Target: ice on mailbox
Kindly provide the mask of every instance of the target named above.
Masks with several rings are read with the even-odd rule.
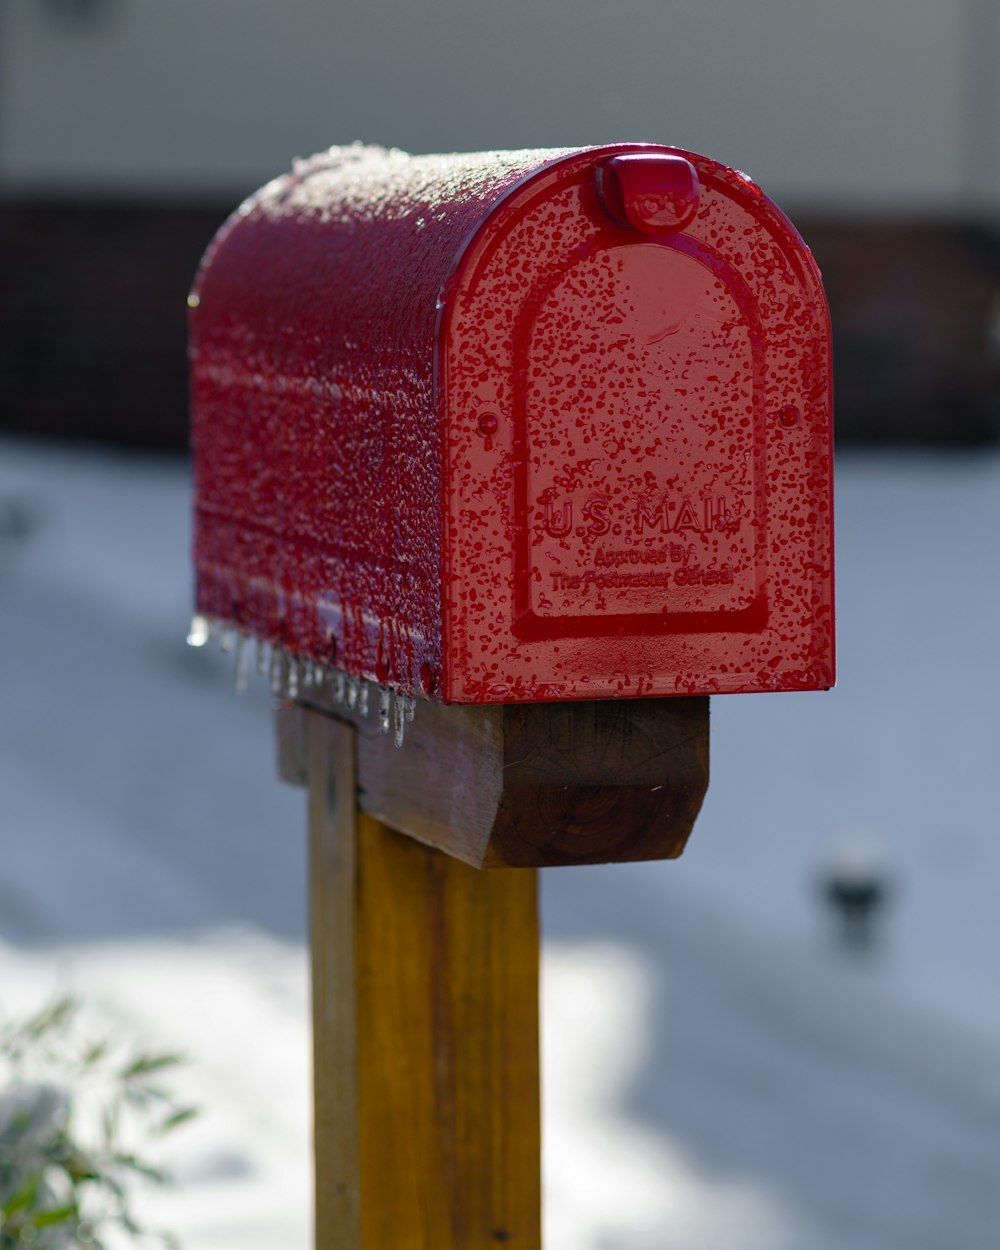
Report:
[[[830,340],[818,269],[792,225],[747,177],[704,157],[655,145],[421,157],[355,144],[299,163],[240,207],[206,253],[191,300],[198,611],[295,655],[408,694],[466,704],[826,688],[834,681]]]

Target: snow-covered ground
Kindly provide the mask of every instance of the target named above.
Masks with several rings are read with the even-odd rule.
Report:
[[[994,781],[1000,604],[1000,457],[893,455],[846,457],[839,472],[840,687],[827,695],[747,696],[713,700],[712,788],[688,852],[678,864],[555,871],[543,875],[547,1250],[986,1250],[1000,1226],[1000,993],[994,968],[1000,932],[1000,802]],[[71,985],[157,1046],[180,1046],[192,1056],[183,1091],[207,1112],[173,1143],[180,1188],[152,1200],[151,1217],[182,1231],[189,1250],[306,1250],[309,1234],[308,1051],[304,798],[275,781],[266,692],[235,698],[224,657],[183,646],[189,612],[186,469],[175,463],[6,442],[0,442],[0,1010],[13,1011]],[[849,957],[832,942],[816,881],[829,860],[860,839],[880,857],[894,885],[883,940],[871,958]]]

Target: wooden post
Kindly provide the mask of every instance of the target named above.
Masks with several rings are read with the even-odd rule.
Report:
[[[317,1250],[539,1250],[541,1201],[538,1047],[538,930],[535,868],[485,873],[400,834],[357,810],[355,729],[314,711],[307,714],[310,790]]]
[[[395,748],[359,709],[333,705],[329,691],[314,688],[307,697],[280,707],[277,722],[279,770],[284,780],[309,787],[313,986],[317,1250],[541,1250],[539,1087],[537,866],[677,856],[691,830],[708,782],[708,699],[695,698],[485,707],[423,705],[403,747]]]

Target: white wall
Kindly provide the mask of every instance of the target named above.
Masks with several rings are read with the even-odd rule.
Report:
[[[189,196],[192,191],[236,196],[285,168],[292,156],[358,138],[424,151],[654,138],[703,151],[744,169],[786,203],[848,211],[934,212],[1000,199],[992,67],[997,59],[995,0],[487,0],[410,0],[106,0],[107,21],[78,29],[54,19],[52,0],[0,0],[0,177],[8,188],[126,190]],[[977,144],[988,149],[982,170],[969,156]]]

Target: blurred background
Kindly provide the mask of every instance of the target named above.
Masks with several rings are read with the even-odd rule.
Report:
[[[191,1052],[190,1094],[207,1108],[173,1159],[181,1188],[152,1203],[192,1250],[304,1250],[309,1239],[308,1072],[304,800],[276,781],[266,692],[235,698],[225,657],[184,648],[190,598],[184,299],[203,248],[234,205],[301,155],[358,139],[421,152],[651,140],[701,151],[746,171],[792,216],[824,270],[836,336],[840,686],[829,694],[714,699],[711,790],[687,854],[676,864],[544,874],[547,1245],[553,1250],[975,1250],[994,1243],[1000,1215],[1000,843],[995,768],[1000,606],[1000,407],[1000,5],[994,0],[619,0],[402,3],[398,0],[4,0],[0,12],[0,1012],[14,1011],[69,984],[94,997],[108,1016]]]

